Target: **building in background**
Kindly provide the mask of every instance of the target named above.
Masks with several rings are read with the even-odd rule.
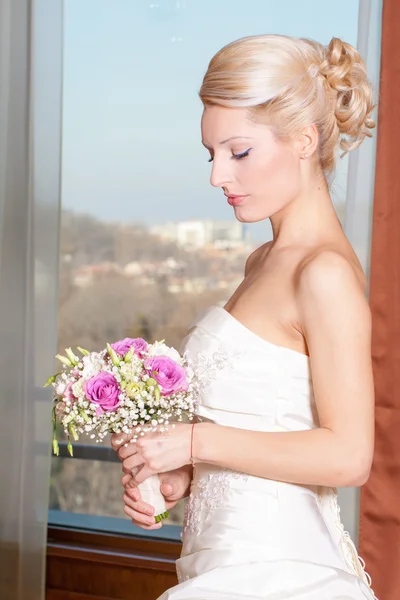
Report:
[[[163,239],[174,242],[179,246],[186,249],[197,249],[212,245],[220,249],[226,249],[242,247],[250,241],[249,233],[245,225],[237,221],[193,220],[170,222],[162,225],[158,225],[151,228],[151,233],[157,235]]]

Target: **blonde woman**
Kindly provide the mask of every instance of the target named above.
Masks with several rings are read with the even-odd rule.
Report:
[[[334,170],[338,146],[345,152],[355,149],[373,129],[371,89],[361,57],[353,47],[334,37],[327,47],[310,40],[274,35],[261,35],[240,39],[222,48],[211,60],[199,93],[203,103],[202,140],[212,161],[211,184],[221,189],[239,222],[247,223],[270,219],[274,238],[247,257],[244,279],[225,306],[210,306],[191,326],[182,346],[196,360],[207,361],[209,376],[203,391],[196,424],[180,424],[167,435],[151,434],[119,450],[125,473],[125,511],[138,526],[156,529],[151,507],[142,501],[136,485],[155,472],[161,473],[162,489],[170,507],[190,491],[184,526],[182,554],[176,565],[180,584],[163,594],[160,600],[304,600],[370,600],[375,597],[355,547],[340,521],[336,487],[363,485],[369,476],[374,444],[374,400],[370,345],[371,318],[366,296],[366,278],[335,213],[328,186]],[[135,478],[130,474],[141,467]]]

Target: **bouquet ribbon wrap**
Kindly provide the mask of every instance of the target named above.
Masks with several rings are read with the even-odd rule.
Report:
[[[160,479],[157,473],[149,477],[143,482],[138,485],[142,500],[155,508],[154,516],[157,523],[168,517],[168,512],[166,508],[165,499],[160,490]]]

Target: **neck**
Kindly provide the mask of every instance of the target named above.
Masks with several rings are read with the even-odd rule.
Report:
[[[309,184],[303,187],[301,194],[288,203],[283,209],[270,217],[273,234],[273,245],[279,247],[295,245],[315,245],[330,237],[335,236],[342,228],[334,208],[325,177],[321,174],[310,179]]]

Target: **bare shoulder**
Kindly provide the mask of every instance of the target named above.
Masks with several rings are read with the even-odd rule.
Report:
[[[268,249],[272,243],[271,241],[265,243],[258,247],[250,254],[246,260],[245,267],[245,278],[250,273],[253,268],[257,265],[262,258],[264,254]]]
[[[336,312],[342,308],[351,313],[361,311],[358,316],[370,320],[370,311],[366,294],[366,279],[361,267],[343,253],[332,249],[321,249],[305,257],[298,266],[295,279],[297,300],[300,309],[307,312],[322,309]]]

